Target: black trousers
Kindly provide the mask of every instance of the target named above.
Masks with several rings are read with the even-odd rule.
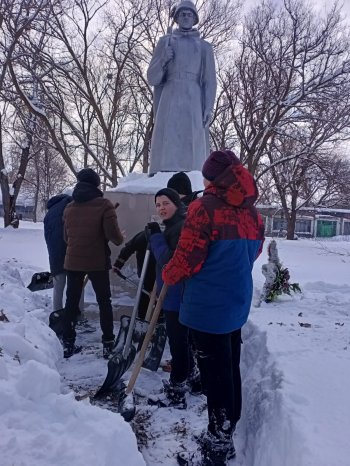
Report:
[[[164,313],[167,333],[172,361],[170,379],[172,383],[181,383],[186,380],[193,367],[194,363],[191,348],[189,342],[189,329],[178,321],[179,312],[165,311]]]
[[[208,427],[208,431],[216,437],[231,436],[241,415],[242,400],[241,387],[240,361],[241,347],[241,331],[240,329],[227,334],[212,334],[191,330],[192,335],[195,343],[197,359],[203,385],[207,393],[208,416],[209,422]]]
[[[76,319],[79,313],[79,301],[82,293],[85,274],[88,275],[95,293],[100,312],[100,324],[102,332],[102,341],[109,341],[114,339],[113,326],[113,317],[109,276],[109,270],[105,271],[86,272],[80,271],[67,271],[67,292],[65,309],[63,323],[63,340],[75,340],[76,333],[75,328]]]

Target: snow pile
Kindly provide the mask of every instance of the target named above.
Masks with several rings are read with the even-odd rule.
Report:
[[[90,405],[88,401],[76,401],[73,393],[62,394],[60,377],[55,364],[62,359],[63,353],[61,345],[55,335],[47,325],[51,304],[45,295],[30,292],[26,287],[35,268],[17,261],[13,258],[1,258],[0,263],[0,436],[1,465],[32,466],[45,466],[52,464],[59,466],[72,465],[76,466],[145,465],[142,456],[138,451],[135,437],[129,425],[117,414]],[[13,254],[18,245],[14,241],[12,249],[8,241],[22,235],[27,231],[23,229],[19,234],[13,230],[0,230],[1,254]],[[42,234],[41,230],[36,230],[37,237]],[[31,254],[36,255],[32,249]]]
[[[244,329],[243,337],[244,345],[244,350],[242,354],[242,380],[244,388],[242,420],[239,425],[238,435],[245,440],[242,449],[245,455],[245,466],[265,466],[276,465],[291,466],[313,464],[306,461],[311,452],[305,446],[306,441],[302,437],[294,420],[294,416],[286,407],[286,400],[284,394],[284,375],[282,369],[267,349],[267,335],[249,321]]]
[[[250,319],[243,332],[242,373],[244,392],[244,410],[239,428],[245,443],[246,466],[327,466],[334,465],[349,466],[350,444],[348,440],[350,403],[349,394],[350,382],[348,369],[350,365],[350,287],[349,283],[350,247],[348,242],[325,243],[318,241],[306,240],[292,241],[278,240],[279,256],[284,265],[288,266],[292,277],[300,281],[302,295],[279,297],[275,303],[262,303],[260,307],[252,307]],[[255,267],[254,276],[257,299],[262,278],[259,274],[264,257],[260,257]]]
[[[130,173],[125,177],[118,179],[118,187],[108,190],[115,192],[123,192],[141,194],[154,194],[159,190],[165,187],[168,181],[176,172],[159,172],[150,178],[147,174],[141,173]],[[191,181],[193,191],[199,191],[204,189],[203,182],[203,174],[199,171],[186,172]]]

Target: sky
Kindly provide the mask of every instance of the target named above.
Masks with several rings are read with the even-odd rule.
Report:
[[[322,11],[326,8],[328,8],[333,4],[332,0],[331,2],[327,2],[323,0],[312,0],[311,2],[307,2],[315,6],[317,10]],[[345,16],[345,18],[349,23],[350,21],[350,0],[343,0],[340,4],[344,4],[343,5],[342,9]],[[247,0],[244,2],[245,8],[249,8],[257,4],[256,0]],[[274,1],[278,4],[282,4],[284,0],[276,0]]]
[[[86,291],[85,314],[96,331],[92,333],[78,333],[77,342],[84,347],[82,353],[64,361],[61,344],[47,325],[52,303],[51,290],[31,293],[26,287],[33,273],[48,269],[48,262],[42,224],[21,222],[18,230],[0,228],[0,308],[8,320],[0,319],[0,435],[1,466],[140,466],[176,466],[175,456],[178,451],[195,449],[194,434],[199,434],[206,428],[205,398],[187,395],[188,407],[187,411],[147,406],[147,396],[158,391],[167,374],[161,370],[155,373],[143,369],[136,383],[134,394],[137,402],[137,414],[131,426],[121,418],[112,402],[93,406],[89,398],[106,377],[106,362],[102,357],[96,302],[89,286]],[[308,240],[289,241],[277,239],[280,261],[290,269],[291,281],[300,283],[302,294],[281,296],[274,304],[261,302],[260,297],[264,279],[260,268],[267,260],[266,247],[254,267],[254,296],[249,322],[244,326],[242,351],[243,411],[234,439],[238,456],[229,466],[349,466],[350,448],[349,436],[350,428],[350,333],[350,237],[343,237],[328,241]],[[133,304],[134,289],[123,283],[112,286],[113,306]],[[131,427],[137,432],[140,453]],[[163,358],[170,357],[167,348]],[[125,274],[134,272],[126,267]]]

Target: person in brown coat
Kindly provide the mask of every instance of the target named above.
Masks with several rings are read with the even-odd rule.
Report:
[[[100,177],[93,169],[85,168],[78,173],[77,178],[78,182],[75,187],[72,195],[73,201],[65,208],[63,216],[64,226],[64,237],[67,244],[64,267],[67,272],[67,294],[65,310],[63,321],[63,337],[64,357],[68,358],[82,349],[74,344],[76,335],[75,329],[76,319],[79,312],[79,302],[83,287],[84,278],[87,274],[95,293],[100,312],[100,323],[102,331],[103,355],[107,359],[114,346],[113,318],[109,276],[109,271],[111,267],[109,241],[117,245],[122,244],[124,238],[119,228],[115,208],[109,200],[104,198],[102,191],[98,188],[100,184]]]

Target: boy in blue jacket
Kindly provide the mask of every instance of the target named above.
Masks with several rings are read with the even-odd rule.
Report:
[[[205,162],[202,169],[205,189],[203,197],[191,202],[177,248],[172,258],[163,269],[162,276],[165,283],[172,286],[184,280],[184,290],[179,315],[179,319],[182,324],[189,327],[195,343],[202,381],[207,388],[208,422],[207,431],[200,440],[201,465],[210,466],[223,466],[235,453],[232,436],[241,414],[241,387],[240,364],[241,329],[247,320],[253,294],[252,270],[254,262],[261,251],[264,238],[264,227],[262,219],[254,205],[258,196],[256,184],[252,176],[231,151],[214,151]],[[183,453],[178,456],[179,465],[192,465],[194,454]]]

